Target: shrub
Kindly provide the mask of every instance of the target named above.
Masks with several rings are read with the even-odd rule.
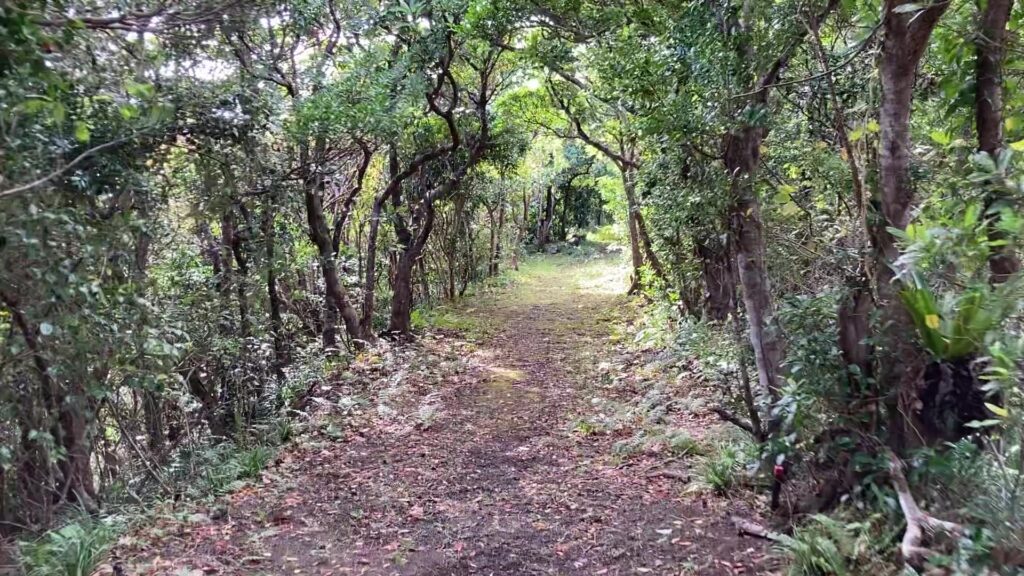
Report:
[[[19,543],[19,558],[26,576],[89,576],[103,560],[121,529],[120,523],[114,518],[94,518],[83,511],[62,527],[48,532],[38,539]]]

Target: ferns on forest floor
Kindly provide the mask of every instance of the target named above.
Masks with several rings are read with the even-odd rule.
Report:
[[[885,573],[886,562],[880,556],[885,552],[879,546],[887,546],[890,538],[879,537],[871,522],[859,522],[849,523],[823,515],[813,515],[802,525],[796,528],[792,536],[780,535],[776,548],[789,559],[788,576],[843,576],[867,573],[869,565],[873,574]]]
[[[96,518],[83,511],[76,514],[69,522],[59,529],[49,531],[36,540],[19,542],[18,555],[26,576],[89,576],[104,559],[123,527],[118,519],[113,517]]]

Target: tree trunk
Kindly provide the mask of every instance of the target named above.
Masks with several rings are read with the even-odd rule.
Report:
[[[559,241],[567,241],[569,225],[569,208],[572,202],[573,196],[573,190],[571,181],[564,186],[561,201],[561,209],[559,232]]]
[[[413,301],[412,296],[412,272],[414,261],[406,251],[400,258],[395,269],[393,293],[391,303],[388,332],[395,335],[406,336],[412,334],[411,313]]]
[[[373,321],[377,276],[377,245],[379,233],[380,222],[382,215],[383,205],[387,198],[382,193],[375,198],[371,211],[366,249],[365,279],[363,290],[363,301],[361,319],[361,328],[364,334],[371,334],[373,330]]]
[[[266,269],[266,284],[268,299],[270,330],[273,339],[274,357],[273,370],[279,383],[283,383],[285,379],[283,368],[289,364],[287,347],[285,341],[281,298],[277,284],[277,268],[275,248],[276,240],[276,199],[273,194],[267,194],[265,202],[262,227],[265,245]]]
[[[246,339],[250,334],[249,307],[246,283],[248,276],[248,257],[245,245],[245,236],[248,234],[241,231],[236,221],[232,217],[232,225],[230,245],[238,273],[235,279],[235,287],[239,317],[239,334]],[[248,212],[242,204],[238,202],[237,206],[244,219],[248,221]],[[243,230],[250,230],[247,225]]]
[[[727,244],[721,244],[712,240],[694,240],[695,249],[702,268],[702,276],[705,289],[703,297],[703,313],[705,320],[718,321],[725,321],[736,309],[736,281],[735,262]]]
[[[890,420],[890,442],[898,451],[918,443],[916,429],[918,395],[926,360],[924,353],[916,343],[913,323],[898,296],[900,287],[895,281],[891,265],[900,256],[896,240],[888,229],[904,230],[909,222],[914,193],[910,175],[910,118],[917,66],[927,46],[930,35],[949,3],[934,4],[922,11],[897,12],[898,7],[914,3],[910,0],[887,0],[883,20],[884,37],[880,66],[881,93],[879,170],[879,203],[881,214],[876,215],[870,234],[874,250],[874,272],[883,329],[876,349],[880,367],[879,381],[887,395],[888,412]]]
[[[84,388],[79,380],[68,381],[63,386],[54,378],[47,359],[36,336],[38,329],[29,324],[29,320],[18,306],[17,299],[9,294],[0,294],[11,315],[14,325],[22,335],[34,365],[39,374],[40,390],[46,412],[50,420],[49,431],[52,437],[64,450],[63,458],[58,462],[61,478],[57,490],[57,502],[62,502],[66,499],[76,502],[90,512],[98,512],[98,497],[90,464],[92,449],[91,430],[96,411],[95,400]]]
[[[498,224],[495,244],[493,252],[491,256],[491,261],[489,271],[490,276],[495,276],[499,274],[500,263],[502,256],[502,238],[505,221],[506,209],[504,201],[499,204],[498,217]]]
[[[326,290],[326,296],[331,306],[339,312],[347,332],[356,346],[372,338],[371,334],[363,333],[357,313],[349,300],[347,291],[341,282],[334,253],[331,232],[326,223],[322,203],[323,177],[313,168],[306,168],[303,189],[309,235],[317,249]],[[308,165],[308,153],[303,149],[300,161],[303,165]],[[329,345],[325,340],[325,347]]]
[[[420,257],[433,228],[435,217],[434,207],[428,198],[423,203],[422,208],[423,212],[419,232],[415,237],[411,239],[401,254],[396,265],[388,331],[392,334],[407,337],[412,335],[411,314],[413,303],[412,274],[413,268]]]
[[[764,128],[746,126],[726,135],[724,159],[726,167],[731,175],[731,193],[733,201],[730,217],[731,231],[735,244],[738,275],[743,291],[743,298],[750,327],[749,335],[758,372],[759,383],[769,394],[774,402],[781,396],[780,373],[784,350],[784,343],[775,316],[766,263],[766,248],[760,206],[753,184],[760,157],[760,147],[764,137]]]
[[[1002,66],[1004,55],[1006,30],[1014,0],[987,0],[981,15],[980,28],[975,40],[976,56],[976,98],[975,111],[979,151],[987,153],[995,159],[1003,149],[1003,105]],[[1002,283],[1021,270],[1021,263],[1010,244],[992,247],[988,258],[992,283]],[[1000,214],[996,211],[991,216],[988,235],[991,242],[1007,241],[1006,234],[999,229]],[[991,189],[986,197],[986,207],[998,210],[1003,201],[1002,194]]]
[[[555,199],[554,194],[554,185],[550,185],[547,189],[545,197],[545,202],[543,216],[538,225],[537,244],[537,249],[542,252],[550,240],[550,233],[554,218]]]
[[[641,270],[644,264],[644,259],[641,251],[639,231],[635,215],[639,209],[635,191],[635,168],[628,166],[620,166],[620,171],[627,202],[627,223],[630,239],[630,246],[633,272],[628,293],[637,293],[641,288]]]
[[[649,263],[652,270],[656,276],[664,285],[666,289],[671,287],[671,283],[659,258],[653,247],[653,243],[649,235],[641,212],[638,210],[633,213],[636,221],[636,227],[646,259]]]
[[[69,394],[62,399],[59,418],[62,434],[62,444],[65,451],[64,459],[60,463],[63,480],[60,491],[91,512],[98,511],[98,500],[91,464],[92,444],[91,431],[96,409],[94,399],[78,384],[73,384]]]

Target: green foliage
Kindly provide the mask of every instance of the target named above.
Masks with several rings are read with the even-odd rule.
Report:
[[[713,491],[720,494],[727,494],[741,483],[741,476],[744,472],[745,467],[751,462],[748,451],[745,447],[734,442],[724,441],[717,444],[709,449],[709,454],[705,456],[698,469],[698,473],[701,483]]]
[[[240,477],[246,479],[258,479],[261,473],[271,461],[275,455],[275,451],[269,447],[257,445],[243,450],[238,453],[236,457],[239,467]]]
[[[62,527],[48,532],[37,540],[19,542],[18,558],[27,576],[90,576],[103,561],[122,529],[121,521],[115,517],[95,518],[83,512],[76,515]]]
[[[939,301],[927,286],[913,286],[905,288],[901,293],[902,300],[909,311],[924,345],[937,359],[954,360],[975,354],[983,348],[987,335],[1001,324],[1006,317],[1008,308],[1015,305],[1015,301],[1005,296],[1005,288],[996,290],[985,284],[968,286],[960,293]]]
[[[887,544],[886,539],[880,538],[871,522],[845,522],[816,513],[795,529],[792,536],[780,535],[776,547],[790,560],[787,572],[790,576],[850,576],[867,573],[871,564],[875,563],[875,570],[882,568],[880,560],[877,556]]]

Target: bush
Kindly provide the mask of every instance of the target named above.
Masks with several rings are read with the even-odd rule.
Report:
[[[18,551],[21,564],[26,576],[89,576],[103,560],[123,527],[115,518],[94,518],[83,511],[60,529],[49,531],[37,540],[19,543]]]

